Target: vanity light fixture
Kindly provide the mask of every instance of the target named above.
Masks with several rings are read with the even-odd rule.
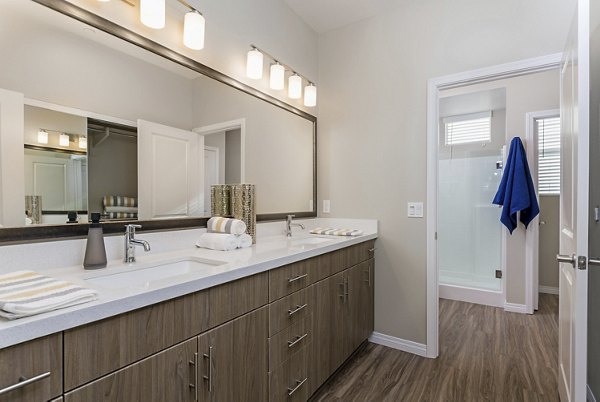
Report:
[[[311,82],[305,87],[304,92],[304,106],[308,107],[312,107],[316,106],[317,90],[316,86]]]
[[[302,97],[302,79],[298,74],[294,72],[294,74],[289,77],[288,82],[288,97],[292,99],[298,99]]]
[[[59,136],[59,145],[64,147],[68,147],[70,143],[70,140],[69,135],[65,134],[66,133],[61,133]]]
[[[184,31],[183,42],[186,47],[195,50],[200,50],[204,48],[205,30],[205,19],[199,11],[192,9],[193,10],[185,14],[184,21]]]
[[[271,65],[270,70],[270,88],[274,90],[280,90],[284,89],[285,83],[285,67],[276,61],[275,63]]]
[[[78,144],[79,148],[83,149],[87,149],[87,137],[83,136],[80,136],[78,142]]]
[[[306,77],[299,74],[293,69],[287,65],[281,62],[270,54],[254,45],[250,45],[252,49],[248,52],[246,70],[247,76],[252,79],[258,79],[262,78],[264,57],[271,60],[269,83],[270,89],[277,90],[281,90],[285,88],[286,71],[290,73],[288,80],[288,97],[292,99],[302,99],[302,92],[303,82],[307,83],[304,96],[304,106],[308,107],[312,107],[316,106],[317,90],[314,82]]]
[[[140,19],[143,24],[151,28],[156,29],[161,29],[165,27],[166,13],[166,0],[140,0]]]
[[[246,74],[248,78],[257,80],[262,78],[263,72],[263,53],[254,46],[247,54]]]
[[[48,144],[48,133],[46,130],[40,129],[38,132],[38,137],[37,139],[38,143],[43,144]]]

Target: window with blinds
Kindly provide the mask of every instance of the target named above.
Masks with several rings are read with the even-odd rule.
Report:
[[[549,118],[536,119],[536,126],[538,142],[538,190],[540,195],[556,195],[560,194],[560,117],[553,117]]]
[[[491,141],[491,112],[485,112],[470,115],[449,117],[444,119],[445,129],[445,144],[448,146],[463,144],[489,142]]]

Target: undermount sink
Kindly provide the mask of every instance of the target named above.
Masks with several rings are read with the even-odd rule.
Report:
[[[111,272],[107,272],[100,275],[85,279],[85,281],[92,285],[96,285],[105,288],[140,288],[145,289],[158,287],[168,284],[172,284],[178,282],[182,282],[192,275],[197,276],[198,273],[204,271],[208,276],[211,272],[211,269],[217,266],[225,264],[225,262],[191,257],[183,259],[164,261],[153,263],[140,264],[140,266],[130,265],[125,265],[121,267],[110,268]],[[120,268],[126,271],[119,272]]]
[[[333,242],[335,239],[320,237],[309,237],[307,238],[291,239],[291,243],[294,245],[320,245],[326,243]]]

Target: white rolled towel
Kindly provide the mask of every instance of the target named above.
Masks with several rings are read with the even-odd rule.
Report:
[[[252,244],[252,238],[250,235],[246,234],[242,234],[242,235],[237,236],[237,248],[246,248],[251,246]]]
[[[210,233],[228,233],[237,235],[241,235],[245,233],[247,226],[242,220],[229,218],[219,217],[213,217],[208,220],[207,225],[207,231]]]
[[[203,233],[196,244],[197,247],[223,251],[228,251],[236,249],[238,243],[237,236],[232,234],[220,233]]]

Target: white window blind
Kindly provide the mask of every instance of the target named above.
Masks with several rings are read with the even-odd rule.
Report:
[[[462,144],[488,142],[491,141],[491,112],[485,112],[470,115],[449,117],[444,119],[445,129],[445,144],[449,146]]]
[[[553,117],[540,119],[536,121],[538,141],[538,190],[540,194],[552,195],[553,194],[560,194],[560,117]]]

